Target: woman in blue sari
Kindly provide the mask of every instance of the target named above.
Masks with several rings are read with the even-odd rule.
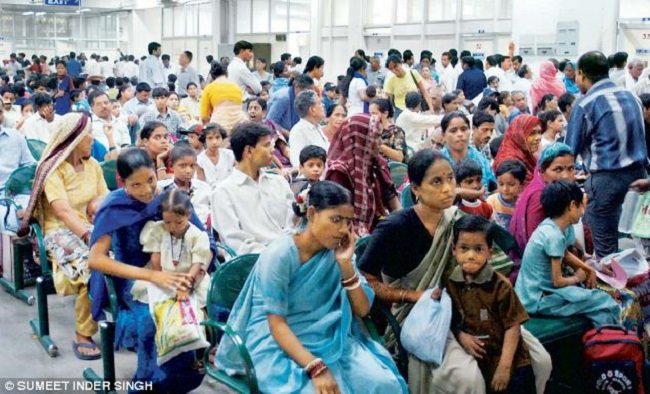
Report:
[[[574,95],[578,95],[580,92],[576,82],[576,68],[574,62],[567,61],[564,71],[564,84],[567,92]]]
[[[308,218],[307,228],[301,233],[284,237],[274,242],[263,252],[234,305],[228,323],[241,335],[253,361],[261,391],[267,393],[408,393],[407,388],[388,352],[361,332],[356,317],[366,316],[375,294],[357,271],[353,261],[354,247],[352,224],[354,213],[349,192],[333,182],[323,181],[313,185],[305,202],[295,206],[296,213]],[[231,341],[221,341],[215,360],[217,367],[232,375],[243,370],[236,350]]]
[[[56,65],[57,83],[57,88],[54,96],[55,104],[54,103],[56,115],[64,115],[70,112],[71,106],[72,104],[70,94],[74,87],[73,79],[67,73],[66,63],[63,61],[57,61]]]
[[[125,186],[109,194],[96,216],[89,258],[89,266],[93,272],[89,283],[93,317],[95,321],[104,320],[103,309],[107,303],[107,296],[103,274],[111,275],[114,280],[119,306],[116,328],[116,349],[123,347],[132,350],[137,350],[138,364],[133,381],[153,382],[156,392],[175,393],[186,393],[199,386],[204,376],[196,366],[195,352],[186,352],[161,365],[157,365],[157,352],[154,340],[156,328],[147,305],[134,300],[130,292],[135,279],[145,280],[165,289],[189,290],[191,284],[188,274],[155,271],[145,267],[150,259],[150,255],[142,251],[142,246],[139,241],[140,232],[148,220],[162,220],[159,207],[161,199],[156,188],[157,181],[152,162],[145,150],[137,148],[121,150],[117,160],[117,170]],[[200,221],[193,212],[191,219],[193,224],[204,230]],[[109,257],[109,251],[113,251],[114,258]]]

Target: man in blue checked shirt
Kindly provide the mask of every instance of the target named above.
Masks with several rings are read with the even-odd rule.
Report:
[[[648,162],[648,153],[646,148],[642,110],[640,100],[632,93],[616,85],[608,76],[609,70],[607,59],[602,52],[592,51],[581,56],[578,63],[576,80],[583,96],[576,102],[568,124],[566,142],[573,150],[575,155],[580,155],[584,162],[585,170],[591,174],[585,185],[588,201],[585,216],[586,224],[590,227],[597,259],[618,251],[618,225],[625,196],[631,184],[638,179],[645,179],[647,175],[645,166]]]

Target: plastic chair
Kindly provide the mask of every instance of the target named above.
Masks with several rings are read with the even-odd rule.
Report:
[[[355,252],[357,264],[359,263],[359,260],[365,251],[366,248],[371,238],[371,235],[366,235],[356,240],[355,246]]]
[[[406,164],[398,162],[389,162],[389,166],[391,177],[396,188],[399,188],[404,182],[406,178],[408,166]]]
[[[400,196],[402,208],[404,209],[412,207],[416,204],[413,200],[411,193],[411,184],[409,183],[402,189],[401,196]]]
[[[245,376],[240,375],[230,376],[226,373],[213,367],[210,363],[209,356],[211,352],[218,344],[216,335],[211,335],[211,345],[205,352],[204,361],[207,374],[219,382],[240,393],[260,393],[255,371],[250,355],[238,333],[234,331],[231,327],[218,316],[217,310],[230,310],[234,304],[257,260],[260,255],[254,254],[244,254],[236,257],[220,266],[213,276],[208,296],[207,305],[209,320],[201,324],[211,329],[214,334],[219,331],[226,334],[233,342],[237,348],[242,359],[245,370]]]
[[[24,253],[32,253],[32,248],[30,239],[26,237],[14,244],[15,249],[12,262],[14,275],[11,282],[4,277],[0,277],[0,286],[4,287],[6,291],[16,298],[25,302],[29,305],[33,305],[35,301],[35,297],[30,295],[24,291],[26,284],[24,278]],[[15,196],[20,195],[30,195],[37,166],[36,164],[26,166],[20,167],[12,172],[9,176],[5,185],[5,194],[3,198],[0,198],[0,204],[7,206],[6,216],[0,219],[4,221],[8,216],[12,208],[18,211],[24,208],[14,200]]]
[[[118,189],[117,180],[116,160],[112,159],[114,160],[109,160],[101,163],[100,165],[102,169],[105,181],[109,190],[112,191]]]
[[[44,151],[47,144],[39,140],[33,139],[27,139],[27,144],[30,151],[35,160],[38,161],[41,159],[43,151]]]

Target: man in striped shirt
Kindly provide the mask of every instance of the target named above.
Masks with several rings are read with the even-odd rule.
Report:
[[[646,150],[643,117],[640,101],[629,91],[623,89],[609,79],[607,58],[601,52],[593,51],[584,54],[579,59],[576,80],[583,95],[575,104],[568,124],[566,142],[573,150],[576,156],[581,156],[584,161],[585,170],[590,173],[585,186],[588,197],[585,219],[592,232],[596,258],[602,258],[618,250],[618,227],[623,201],[631,183],[647,176],[645,166],[648,162],[648,154]]]

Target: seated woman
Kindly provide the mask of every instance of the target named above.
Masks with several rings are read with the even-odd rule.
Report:
[[[333,142],[335,134],[337,133],[346,118],[347,118],[348,114],[347,110],[345,106],[340,104],[332,104],[326,111],[326,118],[327,122],[322,131],[327,138],[331,145],[332,141]]]
[[[335,137],[328,154],[328,168],[325,178],[341,185],[352,193],[354,204],[354,232],[361,236],[371,233],[381,217],[385,216],[390,211],[394,211],[401,208],[395,186],[391,178],[387,162],[382,156],[378,155],[381,130],[381,125],[378,118],[363,114],[357,114],[347,119]]]
[[[448,160],[438,152],[431,150],[423,150],[416,153],[408,163],[408,174],[416,203],[414,207],[392,213],[377,226],[364,253],[360,259],[359,268],[365,275],[380,300],[391,303],[397,319],[401,324],[425,290],[438,286],[444,287],[454,266],[452,255],[452,231],[454,223],[462,215],[453,204],[456,193],[456,185],[453,168]],[[409,356],[409,389],[411,393],[442,393],[446,394],[465,393],[481,394],[486,392],[485,383],[475,359],[460,345],[449,331],[443,363],[437,368]],[[521,328],[522,337],[530,351],[538,394],[542,394],[551,371],[551,358],[540,343],[527,330]]]
[[[590,319],[595,326],[619,324],[620,309],[616,302],[602,290],[595,289],[595,281],[587,281],[586,271],[590,270],[585,264],[570,253],[567,249],[576,241],[572,225],[577,224],[584,212],[584,194],[576,183],[568,181],[557,181],[546,186],[541,195],[541,202],[546,218],[534,232],[526,247],[521,268],[515,287],[516,292],[528,313],[549,316],[567,316],[584,315]],[[575,273],[568,277],[563,276],[563,263],[575,268]],[[586,281],[587,288],[579,286]]]
[[[164,123],[156,121],[152,121],[146,123],[142,129],[139,138],[140,144],[145,150],[151,161],[154,166],[153,168],[159,180],[163,180],[169,178],[173,173],[170,157],[170,153],[173,146],[169,139],[167,127]]]
[[[535,156],[539,149],[542,136],[542,126],[541,121],[538,117],[526,114],[522,114],[516,118],[510,125],[506,133],[504,139],[492,164],[492,167],[495,171],[502,162],[508,160],[519,160],[526,166],[527,172],[524,187],[530,183],[533,179],[535,174],[536,157]]]
[[[213,81],[203,89],[200,102],[201,112],[201,117],[203,124],[210,123],[217,123],[224,127],[229,133],[236,124],[246,120],[246,115],[242,110],[243,94],[241,88],[235,83],[228,80],[227,71],[222,64],[213,61],[210,71]]]
[[[117,170],[124,183],[124,187],[109,194],[96,216],[89,258],[89,266],[93,272],[91,278],[92,312],[95,320],[103,320],[103,309],[108,301],[103,275],[111,275],[114,281],[119,310],[116,326],[115,348],[137,349],[138,361],[134,381],[152,382],[155,390],[165,388],[165,392],[186,393],[198,387],[204,377],[195,367],[196,356],[193,352],[183,353],[161,365],[157,365],[157,354],[154,338],[156,329],[147,305],[134,300],[130,292],[135,280],[145,280],[167,290],[189,291],[192,282],[188,273],[156,271],[144,267],[150,262],[150,255],[144,252],[139,241],[140,234],[147,222],[162,220],[160,209],[162,195],[157,195],[157,182],[151,159],[143,149],[128,148],[121,151],[117,160]],[[198,218],[193,212],[190,220],[193,225],[206,231]],[[216,250],[215,245],[211,244],[211,262]],[[109,257],[109,251],[114,252],[114,258]]]
[[[396,126],[393,122],[394,110],[389,100],[380,98],[372,101],[369,108],[370,114],[376,116],[380,119],[383,131],[380,138],[379,152],[388,160],[399,162],[406,163],[408,158],[405,132],[401,128]]]
[[[240,334],[251,356],[260,386],[265,392],[368,393],[408,393],[407,388],[388,352],[361,332],[356,317],[367,316],[374,294],[362,276],[357,272],[353,261],[355,236],[352,231],[353,211],[351,196],[344,188],[332,182],[322,181],[312,187],[305,202],[294,209],[309,220],[305,231],[295,235],[287,235],[275,241],[263,252],[238,297],[228,321],[229,325]],[[215,361],[217,366],[229,373],[242,372],[239,353],[231,341],[227,340],[220,343]]]
[[[292,167],[290,159],[291,158],[290,151],[288,144],[281,127],[271,119],[266,119],[267,107],[267,101],[261,98],[253,98],[247,101],[247,110],[250,121],[257,123],[261,123],[268,127],[275,132],[274,150],[273,151],[274,157],[273,161],[278,168],[285,169],[291,169]],[[288,130],[285,134],[289,134]]]
[[[61,231],[71,230],[73,239],[68,239],[72,244],[81,245],[80,257],[72,261],[57,261],[55,252],[57,242],[48,243],[48,251],[53,262],[53,279],[57,294],[63,296],[76,294],[75,309],[75,338],[73,342],[73,350],[76,357],[83,360],[92,360],[100,358],[100,350],[91,337],[97,332],[97,323],[92,319],[90,301],[88,297],[88,278],[90,274],[86,261],[92,225],[87,215],[87,207],[90,202],[109,192],[99,163],[91,157],[91,148],[93,141],[91,120],[87,115],[80,113],[69,113],[62,118],[43,153],[37,172],[23,224],[23,230],[26,230],[32,217],[36,218],[41,226],[46,240],[52,237],[58,238]]]

